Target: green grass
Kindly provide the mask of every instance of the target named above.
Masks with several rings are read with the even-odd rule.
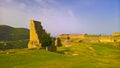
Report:
[[[110,46],[114,44],[96,43],[93,44],[89,43],[74,43],[70,45],[74,45],[71,47],[58,47],[58,53],[49,52],[44,50],[30,50],[24,49],[14,50],[10,50],[6,51],[3,53],[0,54],[0,68],[120,68],[120,50],[117,49],[112,46]],[[63,54],[64,52],[68,52],[68,54]],[[78,54],[75,56],[71,55],[73,54]],[[10,52],[8,53],[10,54],[6,54],[6,52]]]

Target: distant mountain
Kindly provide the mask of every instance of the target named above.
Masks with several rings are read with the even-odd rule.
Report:
[[[15,28],[10,26],[4,25],[0,25],[0,41],[12,41],[16,40],[29,39],[29,29],[25,28]]]

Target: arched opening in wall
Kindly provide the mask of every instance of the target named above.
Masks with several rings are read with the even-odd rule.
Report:
[[[70,37],[68,35],[67,40],[70,40]]]

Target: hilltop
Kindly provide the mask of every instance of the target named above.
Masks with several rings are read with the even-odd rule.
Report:
[[[16,40],[29,39],[29,29],[25,28],[16,28],[6,25],[0,25],[0,40],[3,41],[7,41]]]
[[[0,25],[0,50],[14,49],[25,48],[27,47],[27,45],[29,37],[29,29],[25,28],[17,28],[6,25]]]

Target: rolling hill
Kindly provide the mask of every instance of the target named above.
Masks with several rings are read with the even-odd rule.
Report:
[[[15,28],[10,26],[4,25],[0,25],[0,41],[7,41],[16,40],[29,39],[29,29],[23,28]]]
[[[4,25],[0,25],[0,50],[16,49],[25,48],[26,48],[28,43],[29,35],[29,29],[23,28],[15,28],[10,26]]]

